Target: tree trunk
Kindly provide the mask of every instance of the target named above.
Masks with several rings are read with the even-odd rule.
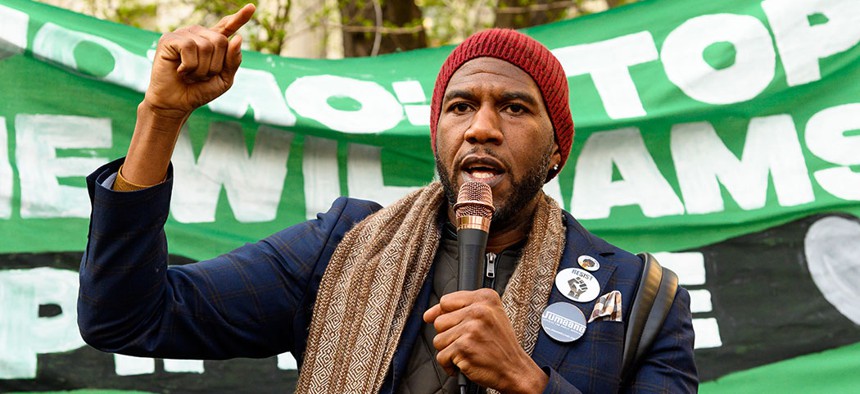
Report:
[[[427,47],[426,35],[423,26],[422,13],[413,0],[340,0],[344,53],[345,57],[373,56],[381,54]]]
[[[496,17],[495,26],[497,27],[517,29],[544,24],[560,20],[565,17],[567,9],[577,6],[575,1],[555,0],[498,0],[498,5],[496,9]]]

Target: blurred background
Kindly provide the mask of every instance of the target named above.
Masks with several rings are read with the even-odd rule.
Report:
[[[525,28],[598,12],[630,3],[637,0],[260,0],[256,2],[258,10],[253,20],[243,28],[246,49],[289,57],[336,59],[346,57],[360,57],[457,43],[476,31],[490,27]],[[170,31],[182,26],[197,24],[207,25],[215,23],[222,16],[233,12],[249,1],[219,0],[46,0],[42,2],[111,21],[158,32]]]
[[[439,68],[454,44],[476,31],[493,26],[519,28],[553,50],[567,71],[577,132],[567,167],[543,189],[594,233],[630,251],[656,251],[662,264],[674,270],[691,294],[696,357],[703,393],[856,393],[860,384],[860,149],[860,0],[613,1],[609,0],[260,0],[253,20],[240,31],[246,50],[238,81],[228,93],[193,114],[180,138],[174,161],[176,179],[167,228],[172,265],[207,259],[315,216],[340,195],[388,203],[433,180],[435,167],[429,144],[430,97]],[[249,0],[0,0],[0,392],[115,394],[291,391],[296,379],[296,361],[288,352],[267,359],[199,360],[150,359],[104,353],[85,345],[77,329],[78,270],[87,239],[90,209],[84,177],[99,166],[126,154],[159,34],[190,24],[211,25]]]

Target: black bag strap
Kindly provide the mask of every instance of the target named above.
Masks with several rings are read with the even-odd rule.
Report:
[[[678,286],[678,278],[674,272],[661,266],[651,254],[646,252],[637,255],[644,261],[643,271],[637,291],[634,297],[625,337],[622,366],[622,383],[633,377],[633,372],[644,355],[651,347],[664,322],[673,302]]]

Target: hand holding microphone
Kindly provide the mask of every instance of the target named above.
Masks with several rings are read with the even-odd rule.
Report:
[[[471,181],[463,184],[459,191],[457,202],[454,206],[455,214],[457,221],[458,259],[459,265],[458,290],[476,290],[481,287],[482,269],[491,218],[494,211],[492,200],[492,189],[487,183]],[[461,394],[465,394],[468,384],[468,379],[462,372],[458,372],[458,384]]]
[[[433,324],[437,332],[433,344],[437,351],[436,361],[452,376],[459,371],[458,381],[462,393],[469,379],[484,387],[489,387],[504,392],[542,392],[543,385],[529,383],[531,375],[546,376],[521,347],[502,305],[500,295],[491,289],[480,288],[490,221],[493,212],[491,187],[481,182],[467,182],[462,185],[454,208],[457,219],[459,260],[459,291],[445,295],[440,299],[440,303],[429,309],[424,315],[425,322]]]

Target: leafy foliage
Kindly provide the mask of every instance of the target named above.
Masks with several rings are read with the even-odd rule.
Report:
[[[456,43],[475,32],[491,27],[522,28],[574,17],[634,2],[638,0],[321,0],[256,0],[258,10],[251,22],[243,28],[247,44],[250,49],[266,53],[283,54],[290,42],[294,23],[301,23],[300,31],[320,29],[324,33],[313,35],[324,48],[332,35],[325,33],[332,30],[340,31],[343,56],[371,56],[383,53]],[[157,13],[170,9],[172,21],[164,30],[192,24],[211,25],[223,16],[234,12],[249,0],[84,0],[73,8],[97,17],[137,27],[157,30]],[[63,6],[68,0],[41,0]]]

